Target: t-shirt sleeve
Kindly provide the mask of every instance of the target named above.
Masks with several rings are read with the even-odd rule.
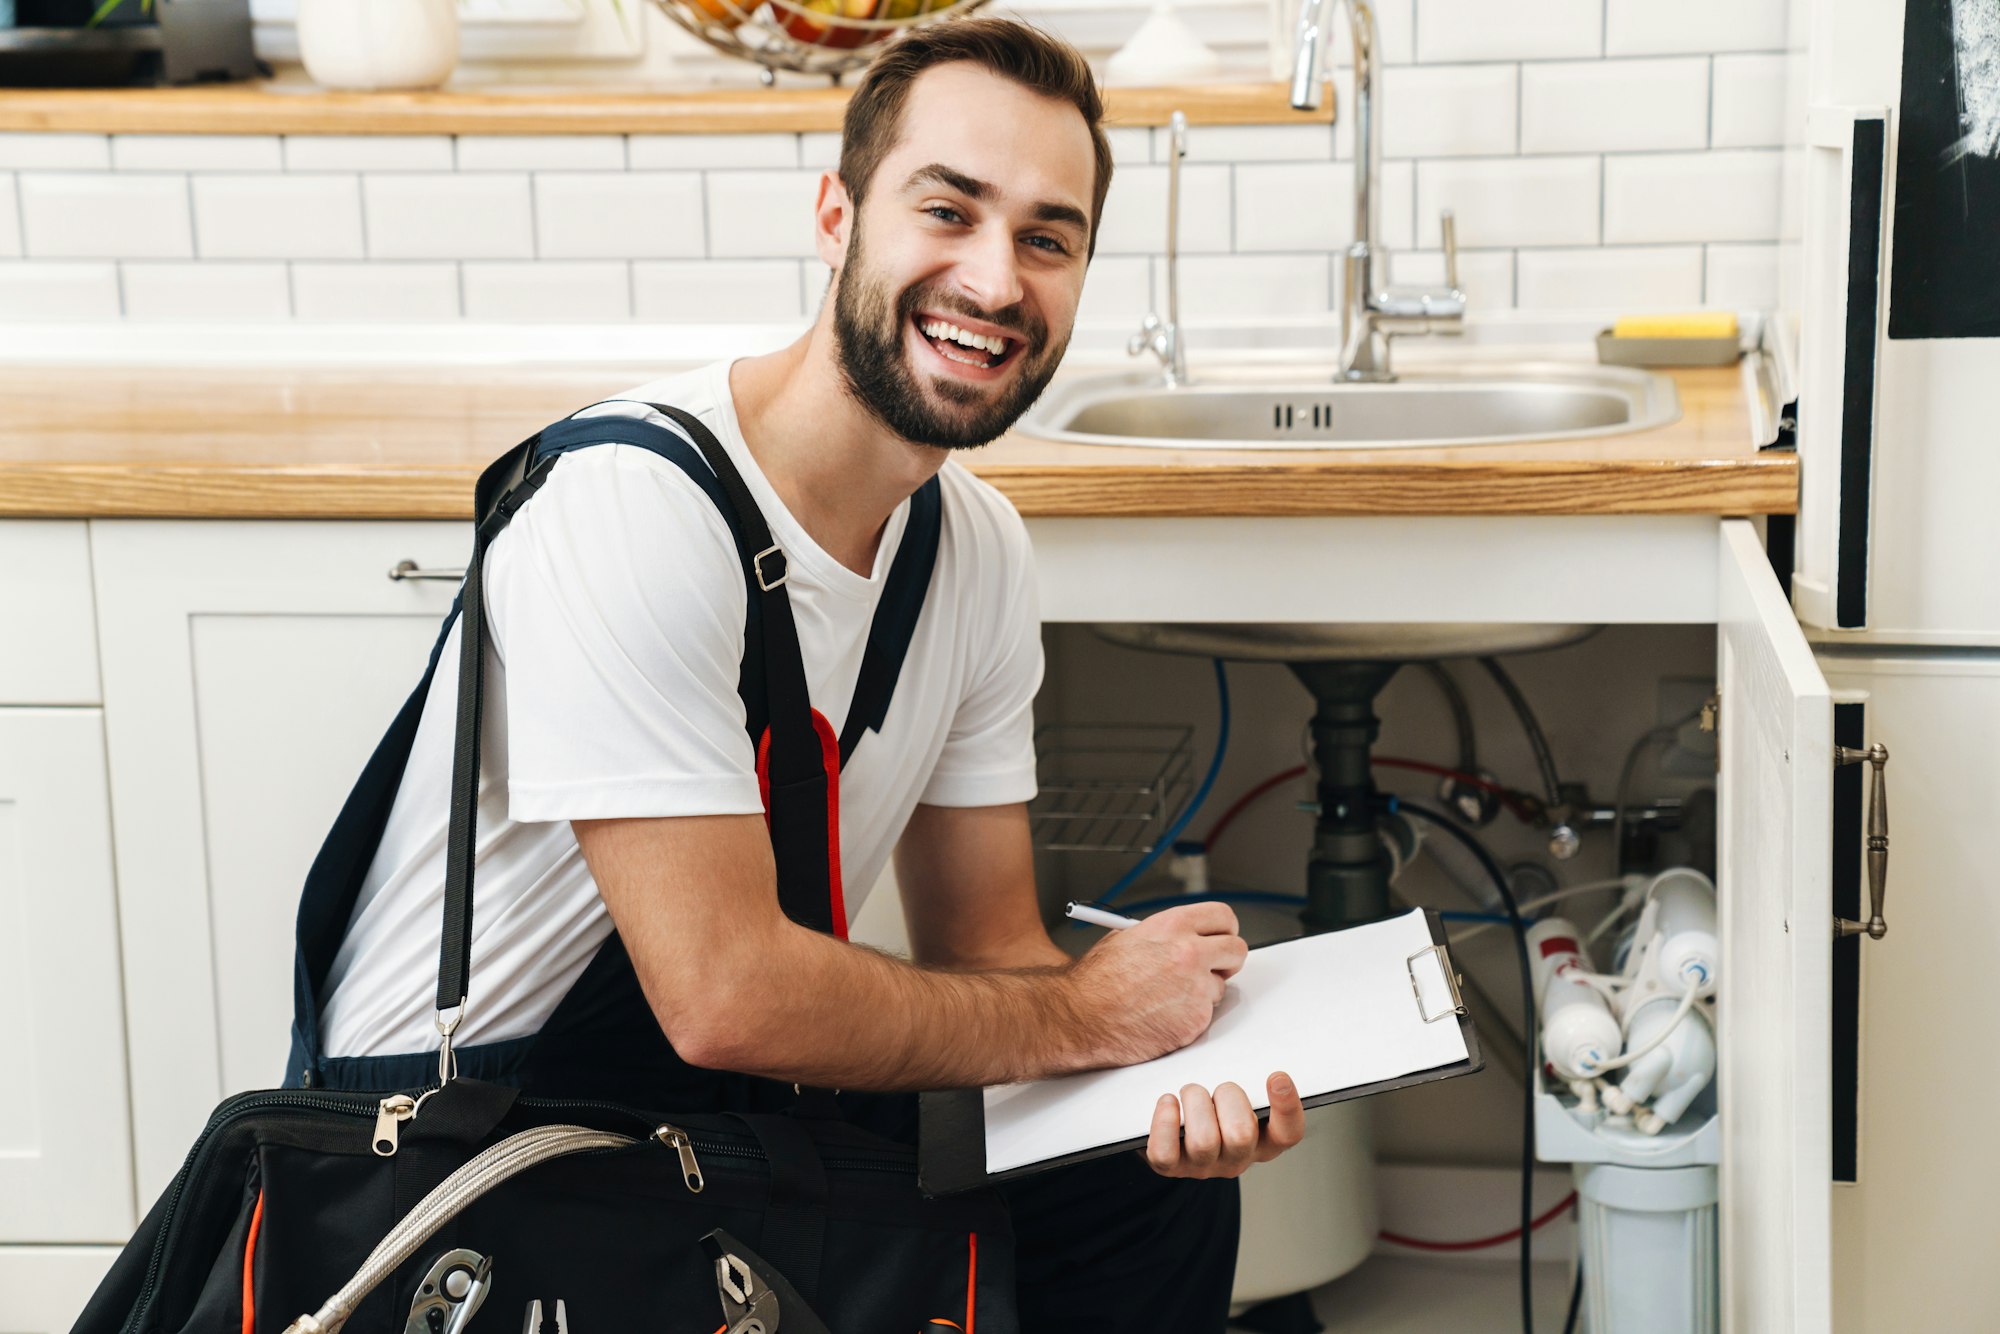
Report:
[[[565,456],[486,556],[486,595],[495,646],[504,670],[509,816],[514,821],[758,813],[762,807],[742,703],[737,692],[746,613],[743,577],[728,526],[704,492],[673,464],[637,447],[608,443]]]
[[[1029,801],[1037,794],[1033,706],[1044,672],[1038,592],[1031,548],[1019,518],[1007,506],[998,562],[1005,573],[1004,596],[995,600],[1000,614],[980,626],[984,632],[975,646],[969,686],[954,715],[948,736],[919,801],[923,804],[951,807],[998,805]]]

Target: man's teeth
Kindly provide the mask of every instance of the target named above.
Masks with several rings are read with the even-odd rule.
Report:
[[[920,327],[922,332],[933,338],[948,339],[964,346],[982,350],[995,355],[1005,354],[1008,340],[998,336],[981,335],[964,330],[949,322],[934,320],[923,323]]]

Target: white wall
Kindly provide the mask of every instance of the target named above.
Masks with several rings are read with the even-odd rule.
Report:
[[[837,135],[457,137],[169,136],[0,133],[0,322],[84,319],[683,321],[803,319],[815,309],[825,274],[809,250],[808,218],[817,173],[837,161]],[[1510,9],[1470,0],[1383,0],[1384,228],[1398,281],[1439,277],[1437,210],[1457,210],[1464,282],[1477,308],[1759,308],[1775,302],[1784,0],[1709,0],[1662,9],[1650,0],[1548,0]],[[1347,128],[1295,124],[1193,131],[1183,197],[1182,309],[1187,319],[1326,313],[1338,304],[1336,251],[1349,239],[1352,189]],[[1136,325],[1163,274],[1164,131],[1114,130],[1118,168],[1081,318]],[[686,58],[692,41],[649,13],[649,55],[564,78],[740,79],[748,67]],[[1270,46],[1244,46],[1245,23],[1262,33],[1276,25],[1263,10],[1221,3],[1194,9],[1242,76],[1267,77]],[[1028,12],[1102,55],[1141,13],[1120,3],[1099,9],[1041,5]],[[461,82],[493,81],[490,66],[463,70]]]

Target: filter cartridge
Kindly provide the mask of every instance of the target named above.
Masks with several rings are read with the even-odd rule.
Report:
[[[1661,942],[1657,959],[1660,983],[1677,998],[1691,988],[1699,995],[1713,994],[1718,988],[1719,946],[1717,935],[1715,887],[1708,877],[1690,868],[1675,868],[1659,874],[1648,888],[1649,895],[1658,906],[1657,926]]]
[[[1601,1064],[1617,1057],[1624,1048],[1619,1025],[1600,992],[1577,974],[1590,971],[1589,959],[1582,953],[1580,933],[1567,920],[1551,917],[1536,923],[1527,934],[1545,1057],[1564,1079],[1591,1078]]]

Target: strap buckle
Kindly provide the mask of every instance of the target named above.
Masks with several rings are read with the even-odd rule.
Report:
[[[780,545],[774,544],[752,556],[753,572],[762,591],[769,592],[787,583],[789,578],[789,566]],[[765,558],[776,554],[778,561],[778,569],[775,577],[767,578],[764,566]]]

